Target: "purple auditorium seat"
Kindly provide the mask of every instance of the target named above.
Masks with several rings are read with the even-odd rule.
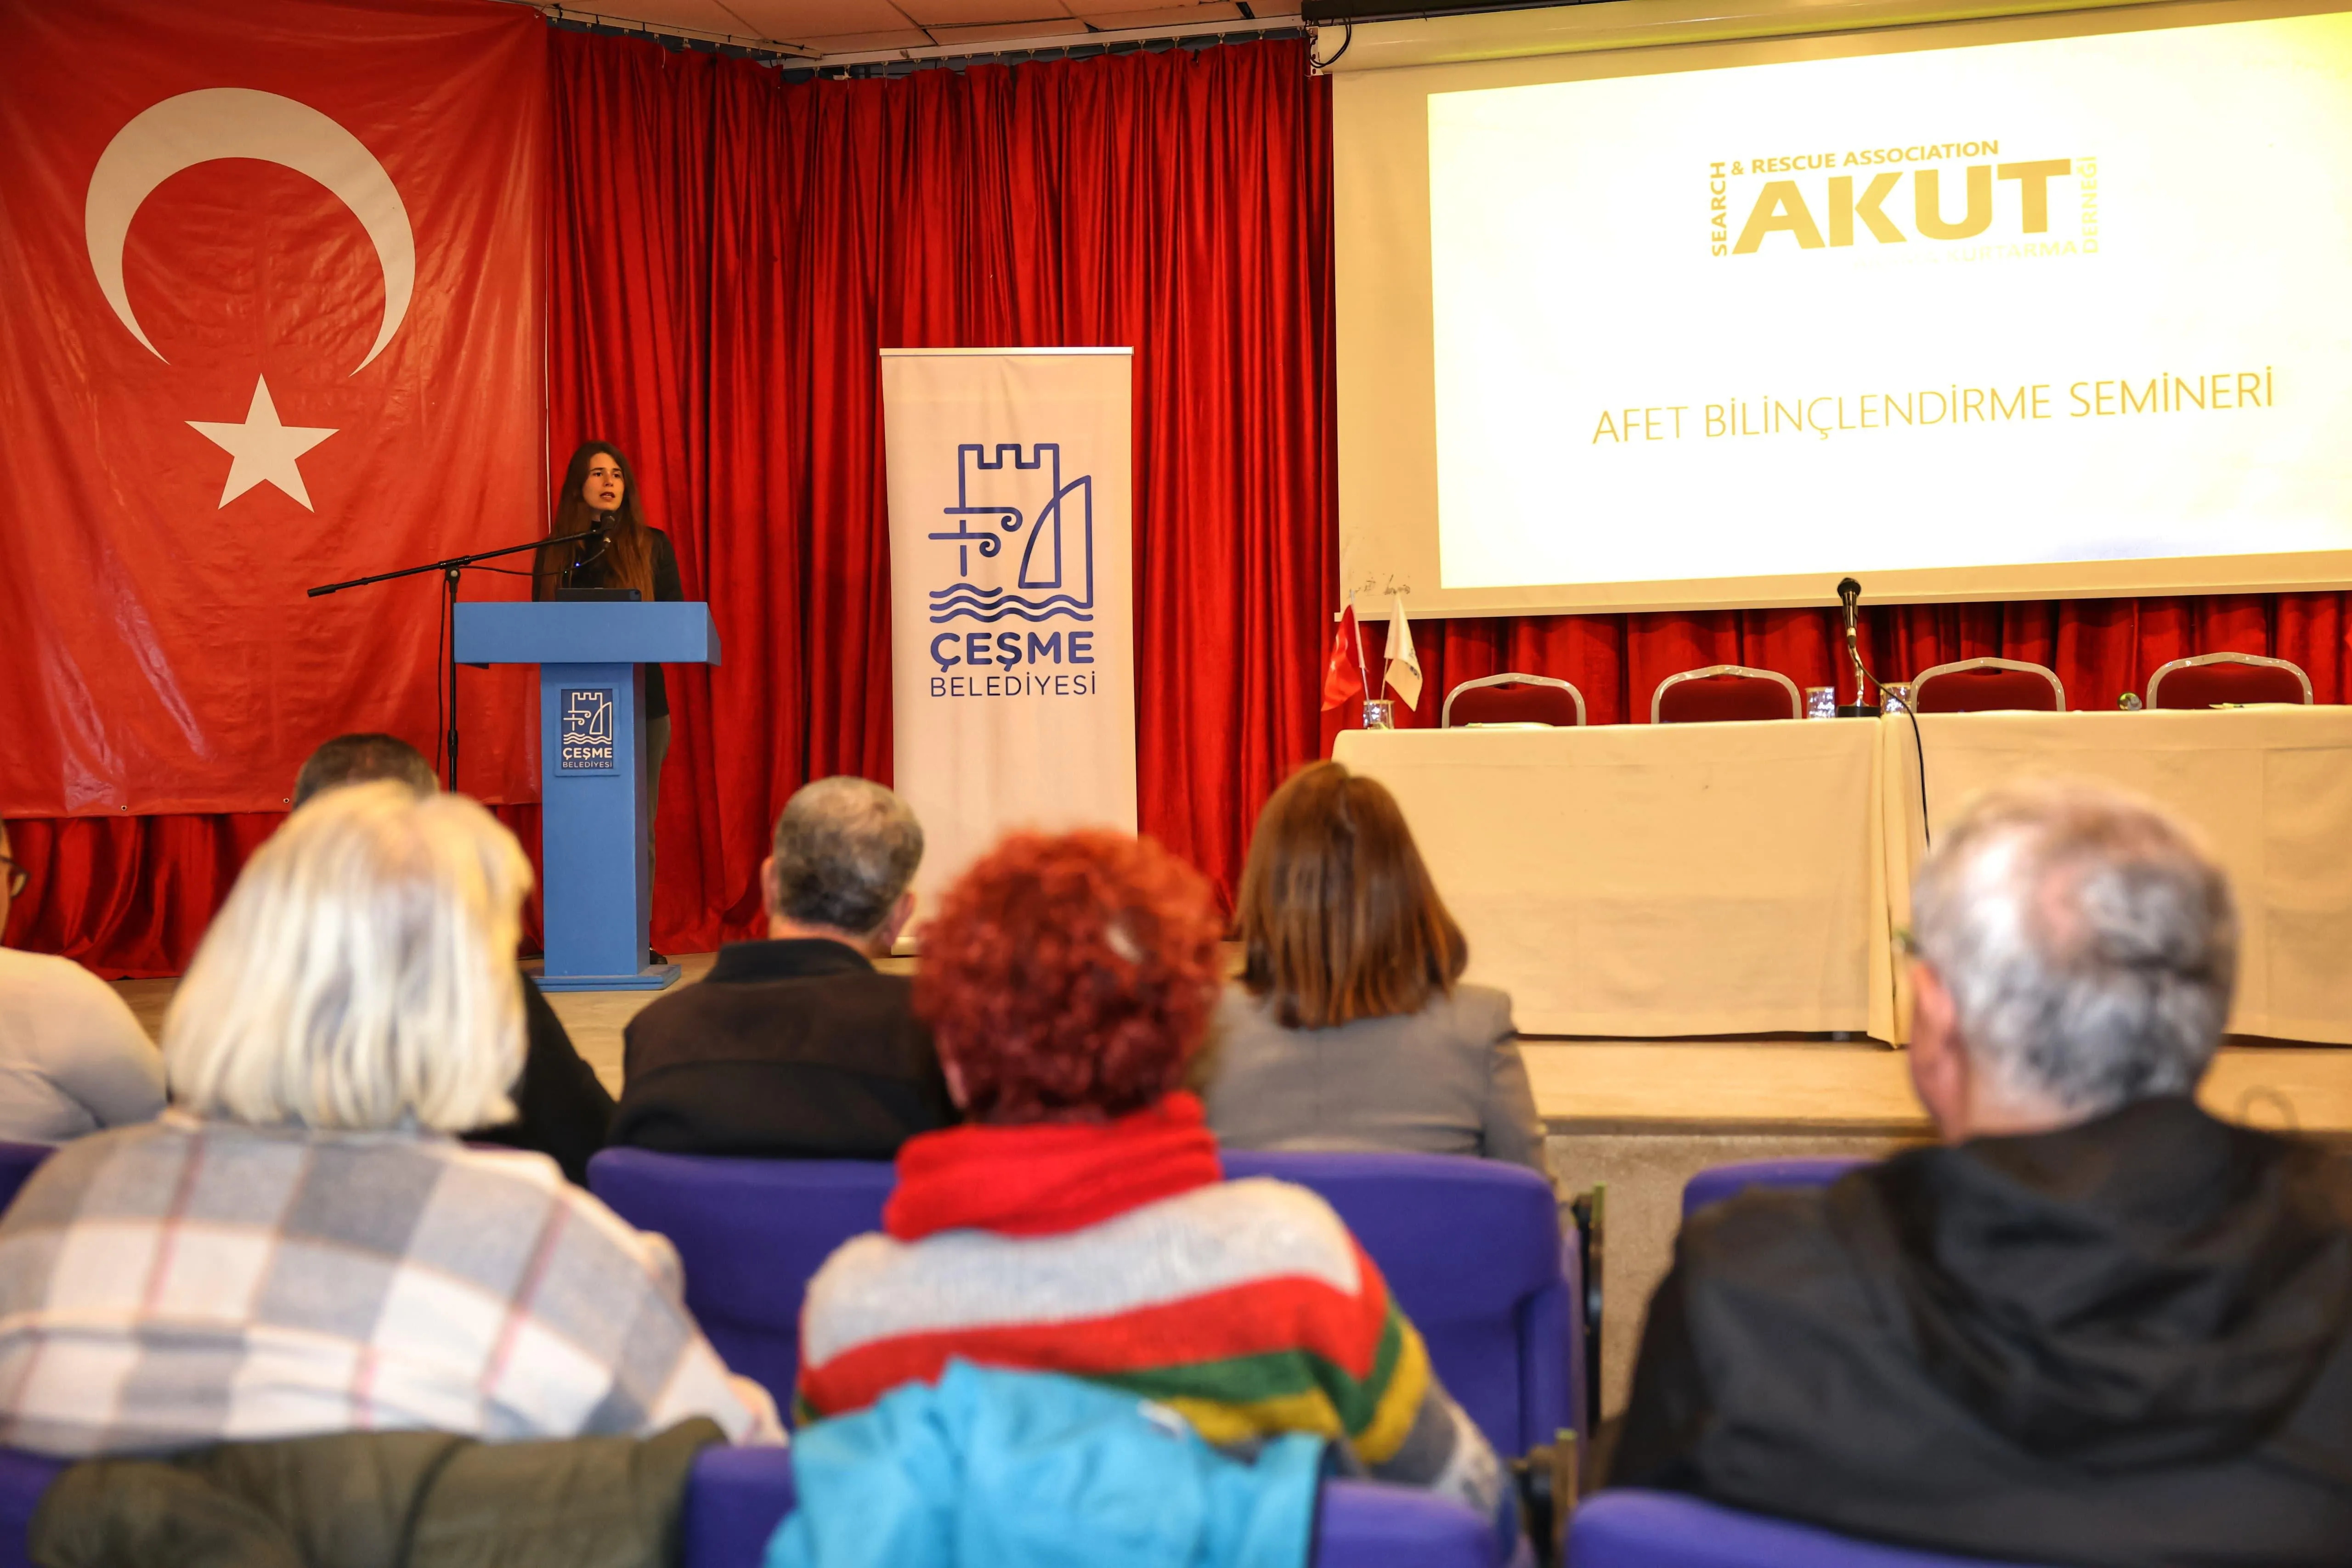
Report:
[[[1465,1506],[1417,1489],[1381,1483],[1337,1480],[1325,1482],[1318,1501],[1312,1568],[1496,1568],[1506,1560],[1494,1525]]]
[[[13,1142],[0,1142],[0,1211],[5,1211],[37,1168],[53,1152],[52,1145]]]
[[[761,1160],[669,1155],[616,1147],[594,1155],[589,1165],[590,1189],[631,1225],[665,1235],[677,1247],[684,1265],[688,1305],[729,1368],[762,1385],[788,1412],[797,1377],[799,1318],[807,1282],[830,1253],[849,1238],[880,1228],[882,1208],[895,1182],[895,1167],[887,1162]]]
[[[1229,1177],[1269,1176],[1308,1187],[1330,1203],[1381,1270],[1402,1309],[1420,1330],[1440,1379],[1505,1458],[1524,1455],[1567,1427],[1585,1433],[1584,1354],[1578,1249],[1563,1240],[1561,1215],[1549,1184],[1522,1166],[1473,1157],[1404,1154],[1227,1151],[1223,1157]]]
[[[1325,1484],[1318,1502],[1313,1568],[1498,1568],[1501,1548],[1491,1524],[1465,1507],[1419,1490],[1369,1482],[1335,1481]],[[696,1462],[690,1479],[682,1524],[681,1568],[760,1568],[771,1534],[794,1506],[796,1496],[788,1448],[716,1448],[706,1450]]]
[[[1413,1155],[1226,1152],[1230,1176],[1270,1176],[1312,1188],[1329,1201],[1382,1270],[1402,1308],[1421,1331],[1439,1375],[1502,1454],[1514,1457],[1551,1440],[1560,1427],[1584,1431],[1585,1390],[1578,1251],[1562,1241],[1558,1207],[1549,1184],[1523,1167],[1472,1158]],[[606,1149],[590,1161],[590,1188],[632,1225],[666,1235],[680,1252],[688,1306],[730,1368],[755,1379],[788,1407],[796,1380],[799,1314],[808,1279],[839,1244],[878,1227],[895,1168],[883,1162],[750,1160]]]
[[[1850,1170],[1870,1162],[1859,1158],[1826,1156],[1731,1163],[1700,1171],[1686,1183],[1682,1198],[1682,1217],[1686,1219],[1702,1207],[1735,1196],[1749,1187],[1803,1188],[1828,1186]]]
[[[61,1462],[0,1448],[0,1568],[31,1568],[27,1537],[33,1516],[48,1484],[65,1468]]]
[[[691,1472],[682,1521],[679,1568],[760,1568],[770,1536],[795,1505],[796,1494],[789,1448],[718,1447],[702,1451]]]
[[[1678,1494],[1622,1488],[1601,1492],[1580,1503],[1570,1522],[1567,1560],[1579,1568],[2000,1568],[1986,1560],[1904,1548],[1837,1535],[1805,1525],[1743,1512]]]

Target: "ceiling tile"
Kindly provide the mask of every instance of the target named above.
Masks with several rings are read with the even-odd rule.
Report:
[[[1002,26],[1044,20],[1066,21],[1071,13],[1060,0],[898,0],[898,6],[917,25],[929,28],[938,26]]]
[[[657,29],[667,26],[692,29],[702,33],[743,35],[743,24],[718,0],[599,0],[595,5],[580,6],[580,15],[605,19],[641,22]]]
[[[957,26],[932,26],[928,30],[939,44],[959,46],[980,43],[1008,42],[1034,39],[1045,40],[1076,39],[1086,37],[1089,31],[1083,23],[1068,16],[1019,22]]]
[[[776,40],[808,43],[816,37],[903,30],[914,24],[891,0],[715,0],[740,19],[736,29]],[[1001,0],[1004,4],[1016,4],[1019,0]]]
[[[1090,11],[1082,13],[1083,19],[1095,27],[1105,31],[1169,26],[1181,26],[1243,18],[1238,4],[1213,3],[1157,9],[1098,14]]]
[[[930,35],[919,28],[903,27],[896,30],[857,34],[811,37],[795,40],[828,56],[883,50],[928,47],[932,42]]]

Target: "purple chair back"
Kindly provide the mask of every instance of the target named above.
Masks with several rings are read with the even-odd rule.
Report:
[[[1463,1506],[1417,1489],[1363,1482],[1327,1481],[1318,1499],[1313,1568],[1497,1568],[1501,1549],[1492,1524]],[[789,1449],[719,1448],[704,1451],[691,1473],[683,1520],[680,1568],[759,1568],[773,1531],[796,1504]]]
[[[1328,1201],[1383,1272],[1401,1307],[1421,1333],[1439,1377],[1503,1457],[1521,1456],[1570,1427],[1584,1436],[1585,1366],[1578,1248],[1563,1241],[1562,1218],[1550,1185],[1523,1166],[1471,1157],[1404,1154],[1227,1151],[1223,1157],[1229,1177],[1269,1176],[1307,1186]]]
[[[796,1504],[796,1491],[789,1448],[715,1447],[702,1451],[690,1474],[681,1524],[678,1568],[761,1568],[770,1536]]]
[[[0,1142],[0,1212],[5,1212],[36,1169],[53,1151],[52,1145],[13,1142]]]
[[[1557,1203],[1548,1184],[1527,1169],[1497,1162],[1439,1155],[1226,1152],[1228,1175],[1272,1176],[1312,1188],[1330,1202],[1384,1273],[1401,1306],[1421,1331],[1439,1376],[1502,1454],[1514,1457],[1551,1440],[1561,1427],[1585,1431],[1585,1363],[1577,1249],[1563,1243]],[[755,1379],[788,1407],[798,1370],[798,1321],[808,1279],[837,1246],[878,1226],[895,1169],[884,1162],[740,1160],[608,1148],[590,1161],[590,1189],[634,1226],[665,1234],[680,1251],[688,1306],[730,1368]]]
[[[62,1463],[11,1450],[0,1449],[0,1568],[32,1568],[27,1538],[32,1518],[48,1484],[65,1468]]]
[[[594,1155],[589,1165],[590,1189],[631,1225],[668,1237],[684,1261],[687,1304],[730,1369],[760,1382],[789,1411],[797,1378],[799,1319],[807,1282],[833,1250],[853,1237],[880,1228],[882,1209],[895,1182],[895,1167],[887,1162],[762,1160],[671,1155],[618,1147]]]
[[[1580,1503],[1570,1522],[1567,1559],[1578,1568],[2000,1568],[1987,1561],[1899,1547],[1841,1536],[1804,1525],[1730,1510],[1680,1494],[1614,1488]]]
[[[1825,1156],[1730,1163],[1703,1170],[1689,1179],[1684,1190],[1681,1213],[1685,1219],[1703,1207],[1738,1195],[1750,1187],[1803,1188],[1827,1186],[1849,1171],[1870,1162],[1855,1156]]]

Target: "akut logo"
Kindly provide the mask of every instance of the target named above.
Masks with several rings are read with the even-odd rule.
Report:
[[[1998,163],[1968,163],[1961,171],[1961,213],[1957,218],[1947,216],[1946,171],[1932,167],[1878,172],[1864,181],[1854,174],[1831,174],[1824,183],[1774,178],[1763,183],[1729,253],[1735,256],[1757,254],[1772,235],[1786,234],[1802,250],[1853,246],[1863,233],[1878,245],[1907,244],[1913,237],[1946,241],[1968,240],[1985,235],[1996,222],[1996,183],[2016,183],[2017,203],[1999,204],[2018,218],[2021,235],[2049,233],[2049,182],[2073,174],[2070,158]],[[1897,216],[1907,212],[1911,228],[1907,234]],[[1720,256],[1725,249],[1717,243],[1712,252]]]

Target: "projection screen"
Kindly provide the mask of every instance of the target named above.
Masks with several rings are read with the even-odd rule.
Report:
[[[1720,37],[1774,29],[1773,11],[1734,20],[1672,0],[1616,2],[1420,26],[1419,65],[1387,66],[1378,29],[1364,28],[1334,80],[1342,589],[1365,596],[1408,589],[1414,612],[1444,614],[1829,602],[1847,572],[1878,601],[2034,597],[2352,585],[2352,14],[2283,5],[2153,5],[1780,37]],[[1446,58],[1449,25],[1456,56],[1502,52],[1518,29],[1559,51],[1519,58]]]

